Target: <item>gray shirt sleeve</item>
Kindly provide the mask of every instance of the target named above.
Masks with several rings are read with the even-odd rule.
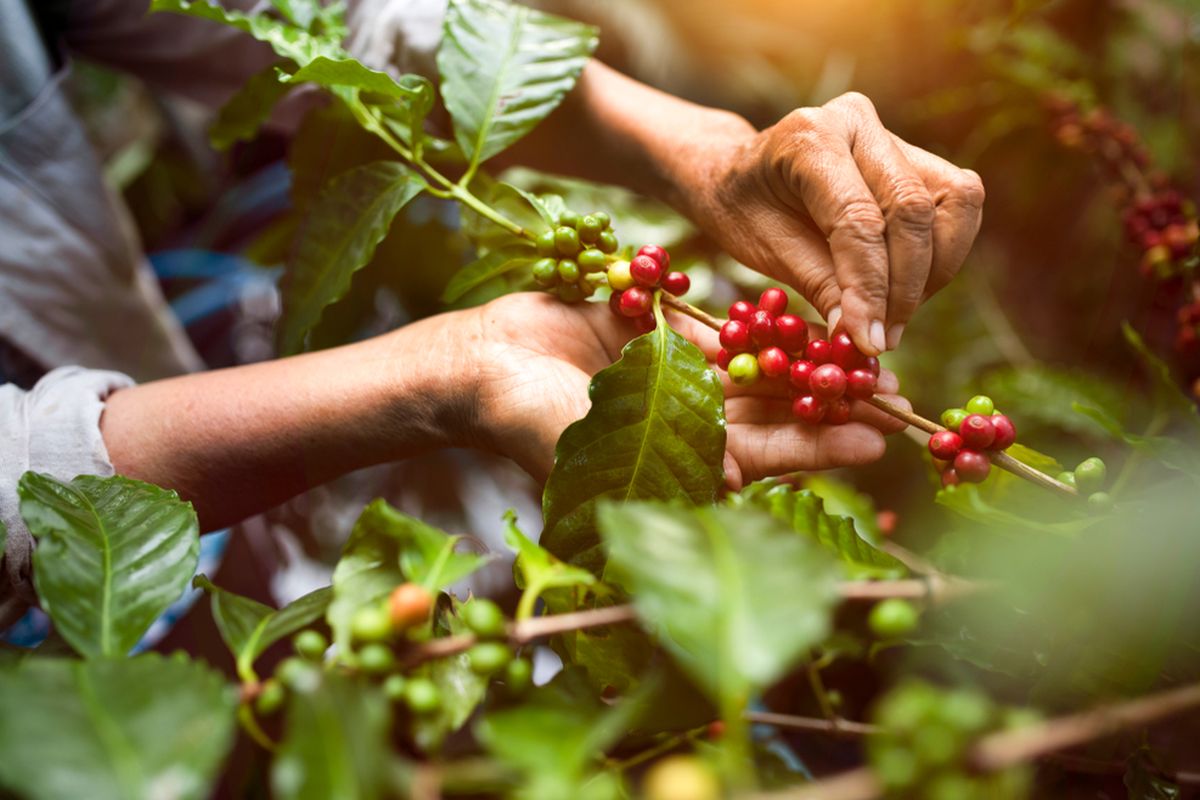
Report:
[[[31,569],[32,538],[20,515],[17,488],[21,475],[28,471],[36,471],[67,480],[82,474],[106,476],[114,474],[98,423],[107,397],[116,390],[133,385],[133,381],[122,373],[67,367],[52,370],[27,392],[9,384],[0,386],[0,441],[6,444],[0,452],[0,518],[7,528],[7,543],[0,573],[0,630],[5,627],[30,604],[35,602]]]

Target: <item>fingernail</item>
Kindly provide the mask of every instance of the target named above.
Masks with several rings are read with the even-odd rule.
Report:
[[[842,316],[842,310],[840,306],[835,306],[830,312],[827,319],[829,333],[831,333],[837,328]]]
[[[906,326],[902,323],[896,323],[889,328],[887,334],[887,343],[888,349],[895,350],[899,345]]]
[[[883,324],[880,320],[876,320],[871,323],[869,330],[869,340],[873,347],[882,352],[887,348]]]

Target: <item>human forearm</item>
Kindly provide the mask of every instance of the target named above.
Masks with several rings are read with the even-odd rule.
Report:
[[[172,488],[195,504],[204,528],[220,527],[271,507],[298,493],[355,469],[462,442],[470,420],[470,370],[455,360],[471,350],[466,345],[447,349],[445,331],[456,315],[444,315],[365,342],[287,359],[152,382],[120,391],[110,396],[101,420],[101,430],[116,472]]]

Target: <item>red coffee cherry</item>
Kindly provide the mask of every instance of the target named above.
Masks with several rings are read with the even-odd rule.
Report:
[[[614,314],[621,315],[620,304],[623,291],[614,291],[610,294],[609,303],[610,308]]]
[[[805,360],[798,360],[791,364],[789,378],[791,385],[801,392],[806,394],[811,392],[810,383],[810,377],[816,366],[813,362]]]
[[[631,318],[642,316],[650,310],[652,303],[652,295],[649,290],[640,286],[636,286],[627,290],[621,294],[619,302],[620,313],[624,316]]]
[[[954,459],[954,469],[959,479],[966,482],[979,483],[986,479],[990,471],[990,462],[985,454],[971,449],[962,449]]]
[[[942,471],[941,476],[941,481],[943,488],[958,485],[961,481],[960,477],[957,472],[952,466]]]
[[[662,280],[662,288],[669,293],[676,296],[681,296],[687,293],[690,288],[690,280],[689,276],[682,272],[676,271],[666,273]]]
[[[730,319],[749,324],[757,310],[753,304],[743,300],[739,300],[731,304],[728,315]]]
[[[928,445],[930,451],[934,458],[946,461],[953,460],[961,450],[963,446],[963,441],[959,434],[952,431],[943,431],[933,434]]]
[[[829,425],[841,425],[846,423],[850,420],[851,410],[851,406],[849,400],[843,397],[828,401],[828,407],[825,416],[824,422]]]
[[[750,329],[745,323],[731,319],[722,326],[719,335],[719,340],[722,346],[735,354],[746,351],[750,345]]]
[[[985,450],[992,446],[996,435],[996,430],[990,418],[979,414],[969,414],[959,426],[959,433],[962,438],[965,447],[974,450]],[[960,475],[965,480],[969,480],[966,475]]]
[[[1015,442],[1017,434],[1015,426],[1007,416],[1000,414],[995,414],[989,418],[995,431],[995,437],[992,443],[991,448],[995,450],[1005,450]]]
[[[828,341],[821,339],[810,340],[805,351],[805,358],[818,366],[827,363],[831,360],[831,347]]]
[[[781,289],[777,287],[772,287],[763,291],[760,297],[758,308],[769,313],[773,317],[781,315],[786,311],[788,300],[786,293]]]
[[[731,360],[734,354],[725,348],[721,348],[717,353],[716,362],[719,367],[724,370],[728,370],[729,363]]]
[[[801,318],[795,315],[783,314],[775,319],[776,338],[778,343],[787,353],[798,355],[802,354],[808,342],[808,330],[807,323]]]
[[[866,369],[872,373],[877,378],[880,376],[881,368],[878,357],[873,356],[863,358],[862,368]]]
[[[641,333],[648,333],[656,329],[657,321],[653,313],[648,313],[635,318],[636,328]]]
[[[827,406],[825,402],[811,395],[802,395],[793,401],[792,410],[793,414],[804,422],[813,425],[819,424],[825,416]]]
[[[670,263],[670,256],[666,249],[658,245],[644,245],[637,252],[637,256],[647,256],[658,262],[664,271],[669,269]]]
[[[641,285],[647,287],[656,287],[663,276],[663,267],[659,262],[648,256],[640,255],[633,258],[630,263],[630,271],[635,280]]]
[[[755,345],[761,348],[775,344],[775,318],[766,311],[760,310],[755,312],[750,324],[750,332],[751,338]]]
[[[813,394],[822,399],[831,400],[842,397],[845,393],[847,385],[847,377],[842,368],[834,364],[824,364],[815,368],[810,376],[809,381]]]
[[[846,391],[849,396],[861,400],[868,400],[875,394],[877,382],[876,376],[866,369],[854,369],[847,374],[847,387]]]
[[[771,378],[783,376],[789,372],[790,361],[786,353],[776,345],[762,350],[758,354],[758,361],[763,374]]]
[[[857,368],[860,364],[863,356],[858,350],[850,336],[845,331],[839,331],[830,338],[831,350],[831,361],[847,371]]]

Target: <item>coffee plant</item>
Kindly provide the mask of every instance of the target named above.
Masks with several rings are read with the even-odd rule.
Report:
[[[38,542],[33,569],[41,607],[55,624],[52,638],[35,650],[0,650],[0,790],[21,798],[178,798],[211,796],[232,756],[255,763],[252,790],[223,784],[223,791],[285,798],[506,797],[545,800],[773,798],[1060,798],[1073,773],[1117,774],[1134,798],[1178,797],[1190,754],[1151,725],[1200,708],[1200,627],[1195,623],[1200,416],[1163,364],[1128,326],[1124,334],[1145,367],[1145,423],[1104,405],[1061,408],[1114,441],[1114,468],[1092,455],[1070,470],[1018,437],[1018,419],[981,393],[929,420],[878,391],[881,362],[858,351],[846,333],[808,323],[777,286],[715,317],[663,245],[618,239],[624,220],[597,189],[574,210],[569,193],[535,192],[487,174],[486,166],[549,115],[571,89],[598,42],[594,28],[498,0],[451,0],[438,56],[439,82],[372,71],[344,51],[341,7],[308,0],[274,0],[271,13],[243,14],[198,1],[154,0],[153,9],[229,24],[270,45],[280,59],[226,106],[212,134],[219,145],[253,136],[275,102],[301,83],[325,88],[338,106],[314,113],[318,126],[343,113],[386,155],[332,175],[297,174],[303,219],[288,250],[279,343],[284,354],[311,348],[324,315],[343,300],[403,209],[421,195],[455,203],[478,256],[448,280],[444,303],[476,302],[506,291],[540,289],[569,304],[605,301],[630,329],[619,360],[593,377],[589,412],[563,432],[544,492],[541,540],[527,537],[513,513],[496,522],[514,555],[515,606],[447,591],[490,561],[455,537],[376,499],[356,519],[328,585],[276,610],[197,576],[199,530],[194,510],[173,492],[122,477],[63,480],[28,472],[19,485],[21,515]],[[920,556],[890,539],[897,517],[833,478],[797,475],[724,490],[726,423],[722,371],[734,386],[758,385],[788,399],[797,424],[823,431],[869,408],[901,419],[929,453],[909,453],[954,523]],[[1135,193],[1124,222],[1156,277],[1194,269],[1195,208],[1164,187],[1150,200]],[[131,653],[152,622],[191,585],[202,590],[233,665],[229,673],[183,654]],[[1144,161],[1130,133],[1106,118],[1059,107],[1058,140],[1101,153],[1115,173]],[[675,327],[686,316],[714,330],[721,348],[711,359]],[[426,125],[438,91],[452,122],[452,137],[435,137]],[[563,665],[549,680],[537,667],[551,651]]]

